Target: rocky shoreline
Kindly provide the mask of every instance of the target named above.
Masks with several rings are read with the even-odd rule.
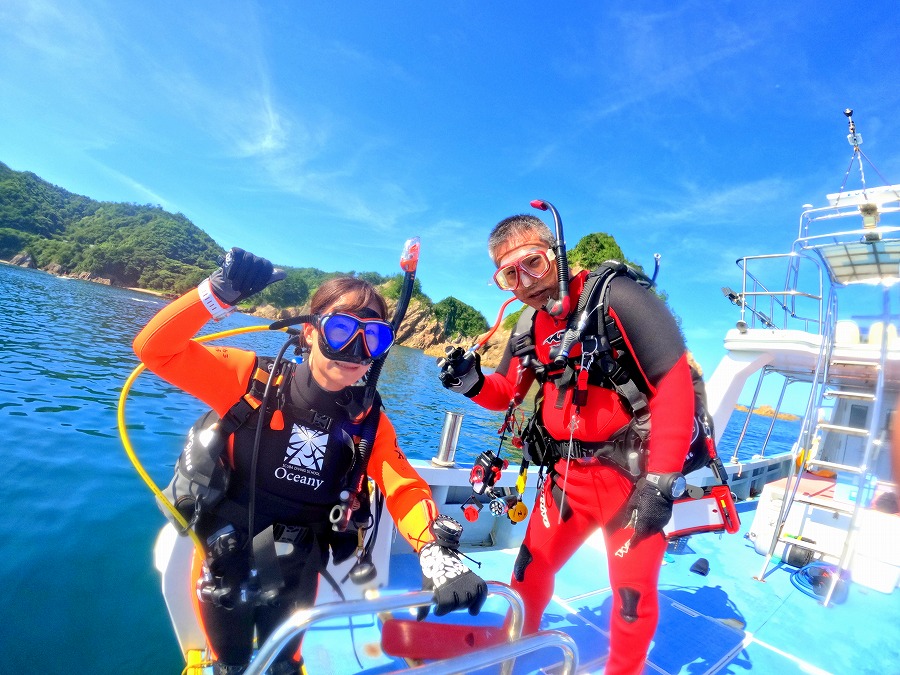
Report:
[[[470,337],[455,339],[448,339],[430,308],[423,305],[414,298],[409,304],[406,315],[397,334],[397,344],[422,351],[429,356],[439,357],[445,354],[447,347],[460,346],[467,349],[476,342],[477,338]],[[488,343],[481,351],[481,362],[485,367],[494,368],[498,366],[511,331],[499,328]],[[308,312],[308,307],[298,307],[278,308],[268,305],[263,305],[240,311],[272,321],[298,315]],[[396,300],[388,300],[389,313],[392,313],[396,305]]]
[[[474,338],[449,339],[444,335],[443,330],[430,308],[413,298],[410,303],[404,320],[397,335],[397,344],[410,348],[422,350],[426,355],[438,357],[444,355],[448,346],[461,346],[467,349],[478,340]],[[76,274],[66,274],[60,265],[54,264],[44,268],[38,268],[29,254],[21,253],[8,260],[0,260],[0,263],[39,270],[58,276],[83,280],[110,286],[118,286],[111,279],[97,276],[87,272]],[[498,365],[511,331],[500,328],[485,347],[481,350],[481,362],[485,367],[494,368]],[[246,308],[241,308],[241,312],[271,320],[277,320],[309,312],[307,307],[278,308],[268,305]],[[173,294],[144,288],[122,287],[137,292],[145,293],[166,299],[175,299]],[[388,300],[389,311],[392,313],[397,301]]]

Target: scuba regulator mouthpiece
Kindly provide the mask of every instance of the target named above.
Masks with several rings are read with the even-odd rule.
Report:
[[[557,275],[559,287],[559,299],[548,301],[544,308],[552,317],[567,316],[571,308],[571,303],[569,295],[569,270],[563,233],[561,219],[557,210],[551,203],[538,199],[530,201],[532,207],[545,211],[549,210],[554,218],[556,240],[552,247],[556,257]]]

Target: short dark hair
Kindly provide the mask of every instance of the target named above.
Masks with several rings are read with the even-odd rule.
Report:
[[[514,235],[534,233],[544,243],[549,247],[554,243],[555,238],[547,225],[538,217],[528,214],[519,214],[502,219],[492,230],[488,239],[488,249],[491,259],[496,263],[495,251],[501,244]]]

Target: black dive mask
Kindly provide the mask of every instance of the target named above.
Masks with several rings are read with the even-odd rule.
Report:
[[[368,366],[374,360],[386,354],[394,342],[394,334],[391,324],[381,319],[375,311],[367,307],[359,310],[355,313],[337,312],[324,315],[319,318],[317,324],[320,350],[327,359]]]

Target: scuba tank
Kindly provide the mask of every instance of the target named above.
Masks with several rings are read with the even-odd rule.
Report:
[[[186,444],[176,463],[174,476],[162,493],[188,523],[188,528],[182,528],[166,505],[157,497],[158,507],[181,535],[186,535],[189,528],[194,525],[204,509],[213,507],[223,500],[229,484],[230,471],[225,465],[223,457],[226,446],[226,437],[222,432],[221,421],[214,411],[210,410],[195,421],[189,431]]]

